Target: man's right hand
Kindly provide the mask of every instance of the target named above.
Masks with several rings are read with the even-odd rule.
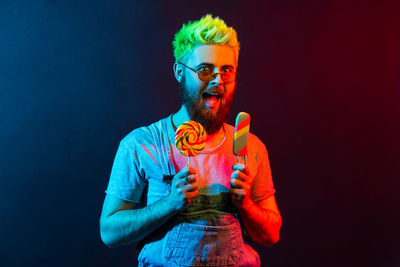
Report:
[[[177,173],[172,180],[171,187],[171,192],[167,197],[169,201],[177,211],[183,210],[189,206],[192,198],[196,197],[198,194],[198,187],[196,179],[196,172],[192,167],[185,166],[182,170]]]

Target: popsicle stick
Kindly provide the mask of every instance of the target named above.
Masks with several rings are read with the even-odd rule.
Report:
[[[247,165],[247,156],[237,156],[237,163],[244,163],[242,164]]]

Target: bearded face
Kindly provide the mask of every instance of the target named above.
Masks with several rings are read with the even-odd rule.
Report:
[[[197,92],[189,89],[186,83],[186,78],[184,75],[179,85],[183,105],[186,107],[191,120],[198,121],[205,129],[208,135],[214,134],[220,130],[224,122],[228,120],[231,107],[233,103],[235,89],[228,95],[223,85],[208,87],[198,90]],[[210,101],[219,102],[216,110],[212,109],[208,109],[206,104]]]

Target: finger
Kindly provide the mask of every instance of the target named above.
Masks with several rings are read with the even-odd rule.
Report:
[[[185,195],[184,199],[189,200],[190,200],[198,196],[198,191],[196,190],[197,191],[190,192],[186,192]]]
[[[246,189],[248,187],[246,183],[240,180],[236,179],[231,179],[231,184],[233,188],[240,189]]]
[[[176,179],[182,179],[187,177],[190,173],[190,171],[186,165],[185,167],[180,170],[175,176]]]
[[[185,185],[184,186],[183,188],[184,192],[192,192],[197,190],[198,188],[198,187],[197,183],[194,183]]]
[[[231,194],[235,196],[235,197],[239,197],[244,196],[244,194],[243,189],[230,188],[229,190]]]
[[[247,165],[245,165],[242,163],[238,163],[234,164],[232,168],[233,170],[237,170],[242,172],[246,174],[246,175],[250,175],[249,169],[248,169]]]
[[[250,177],[244,173],[238,170],[237,170],[233,172],[232,171],[231,177],[232,179],[236,179],[241,180],[245,182],[250,182]]]
[[[191,174],[196,174],[196,170],[190,166],[187,166],[186,164],[185,168],[187,168],[190,175]]]
[[[187,184],[193,183],[196,182],[196,175],[192,174],[190,175],[188,175],[185,179]]]

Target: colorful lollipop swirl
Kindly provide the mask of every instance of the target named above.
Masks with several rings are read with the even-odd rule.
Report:
[[[207,135],[202,125],[195,121],[186,121],[181,125],[177,128],[175,135],[175,144],[182,154],[186,156],[194,156],[200,153],[204,149],[206,142]]]

